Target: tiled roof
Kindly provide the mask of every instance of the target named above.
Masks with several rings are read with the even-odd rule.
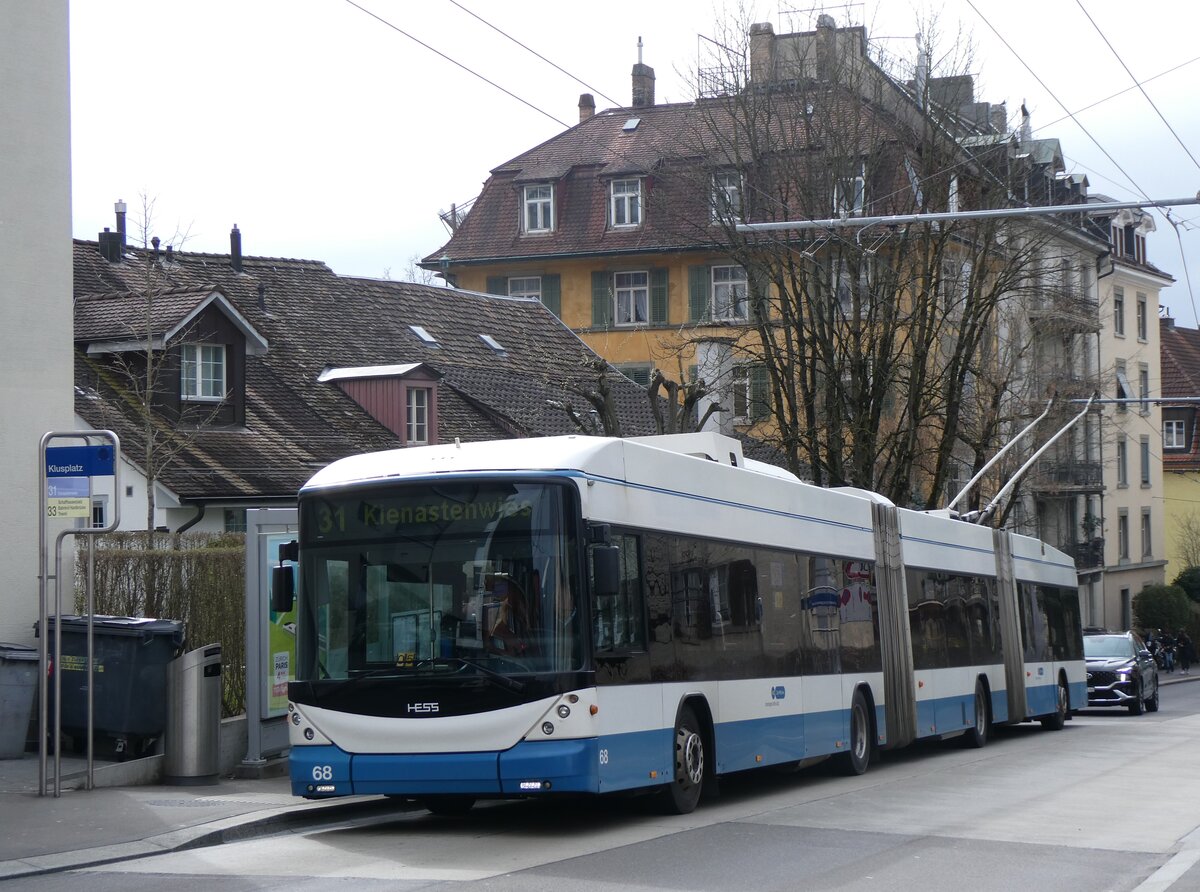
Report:
[[[202,428],[182,436],[180,454],[162,474],[162,483],[186,499],[289,498],[316,468],[347,454],[396,446],[396,438],[332,382],[317,381],[324,368],[423,363],[443,377],[438,396],[440,439],[470,441],[517,435],[536,436],[574,431],[563,410],[549,406],[550,401],[582,403],[564,385],[579,378],[595,354],[540,303],[400,282],[340,277],[321,262],[245,256],[241,273],[232,270],[228,255],[176,253],[155,283],[155,313],[178,314],[216,289],[270,346],[263,356],[247,356],[245,426],[237,429]],[[137,328],[135,305],[145,309],[146,253],[129,250],[123,263],[113,265],[99,255],[96,242],[75,242],[75,287],[78,318],[77,344]],[[98,363],[78,351],[76,365],[76,411],[90,424],[118,431],[126,454],[137,463],[144,439],[135,413],[97,375]],[[610,367],[607,373],[628,434],[654,432],[645,391]],[[428,331],[438,343],[428,345],[410,329],[415,323]],[[478,335],[489,334],[505,348],[499,354]]]
[[[725,149],[714,144],[713,133],[734,132],[732,105],[718,100],[603,111],[494,169],[470,211],[446,245],[429,255],[422,263],[436,269],[444,256],[456,263],[569,255],[598,255],[648,251],[719,249],[720,229],[711,225],[710,186],[704,172],[731,162]],[[645,176],[644,225],[626,230],[607,226],[607,197],[603,186],[611,177]],[[557,230],[551,233],[527,235],[521,232],[521,183],[552,180],[556,186]],[[812,95],[780,94],[772,99],[772,127],[778,130],[777,142],[797,151],[807,145],[804,128],[788,126],[803,118]],[[832,109],[840,100],[831,91],[821,113],[836,117]],[[820,141],[820,122],[812,128],[812,139]],[[637,127],[626,127],[636,118]]]
[[[1178,397],[1200,397],[1200,331],[1163,324],[1161,328],[1161,360],[1162,392],[1163,398]]]

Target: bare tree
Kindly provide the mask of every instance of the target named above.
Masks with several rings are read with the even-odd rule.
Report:
[[[825,22],[806,41],[775,46],[764,26],[735,23],[714,41],[719,64],[698,74],[695,124],[674,157],[662,165],[653,200],[659,211],[693,223],[692,238],[747,272],[745,282],[718,294],[714,283],[692,282],[693,324],[683,330],[683,351],[692,354],[707,385],[741,403],[752,421],[756,404],[769,402],[770,419],[753,427],[753,432],[779,449],[794,472],[808,471],[817,484],[862,486],[880,491],[898,503],[935,507],[962,467],[980,467],[1015,420],[1028,414],[1031,398],[1019,374],[1021,341],[1006,333],[1006,314],[1019,315],[1012,304],[1037,284],[1038,258],[1054,229],[980,220],[750,233],[737,230],[740,221],[773,222],[1002,206],[1010,202],[1010,146],[1003,140],[964,140],[977,130],[958,111],[970,96],[964,79],[923,73],[907,85],[867,57],[864,32]]]

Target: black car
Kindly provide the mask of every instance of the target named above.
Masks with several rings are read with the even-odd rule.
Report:
[[[1084,634],[1084,653],[1086,658],[1088,707],[1126,706],[1133,715],[1139,715],[1145,710],[1156,712],[1159,707],[1159,685],[1157,664],[1140,638],[1135,632],[1093,632]]]

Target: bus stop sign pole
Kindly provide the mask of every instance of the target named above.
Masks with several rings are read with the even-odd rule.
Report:
[[[62,543],[66,536],[78,534],[92,536],[117,530],[120,522],[120,440],[112,430],[93,431],[51,431],[42,436],[39,449],[40,500],[39,587],[39,796],[47,795],[48,696],[49,644],[47,589],[47,528],[51,518],[84,518],[82,527],[61,530],[56,537],[54,579],[55,654],[53,735],[54,745],[54,796],[61,795],[62,564]],[[87,689],[87,789],[94,787],[93,725],[94,721],[94,638],[93,617],[94,611],[90,549],[93,539],[89,539],[89,570],[86,581],[87,629],[86,681]],[[113,477],[113,507],[110,524],[99,527],[92,526],[92,481],[94,477]],[[55,440],[83,440],[83,446],[51,446]]]

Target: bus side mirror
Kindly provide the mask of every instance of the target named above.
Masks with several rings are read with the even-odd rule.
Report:
[[[614,596],[619,593],[620,583],[620,550],[617,546],[609,545],[599,545],[592,548],[594,593],[597,597]]]
[[[295,588],[294,567],[290,566],[277,566],[272,568],[271,579],[271,609],[276,613],[287,613],[293,609]]]

